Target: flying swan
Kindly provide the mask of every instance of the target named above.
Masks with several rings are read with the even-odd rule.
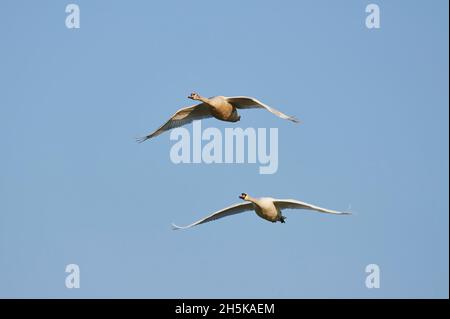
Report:
[[[286,209],[305,209],[317,211],[323,213],[342,215],[349,215],[349,212],[341,212],[327,209],[296,200],[290,199],[276,199],[268,197],[258,198],[254,198],[243,192],[239,197],[245,201],[244,203],[239,203],[223,209],[212,214],[198,221],[186,226],[179,226],[172,224],[173,230],[182,229],[186,229],[201,224],[232,215],[248,211],[254,210],[258,216],[273,223],[277,222],[285,223],[286,217],[281,214],[281,210]]]
[[[236,109],[243,109],[262,108],[283,119],[289,120],[298,124],[299,121],[294,117],[289,116],[267,105],[252,97],[240,96],[231,97],[219,96],[208,98],[203,97],[194,92],[187,98],[198,101],[202,103],[180,109],[163,125],[155,131],[143,137],[137,139],[138,142],[143,142],[151,138],[155,137],[168,130],[188,124],[195,120],[213,117],[219,120],[229,122],[236,122],[240,120],[240,114],[239,116]]]

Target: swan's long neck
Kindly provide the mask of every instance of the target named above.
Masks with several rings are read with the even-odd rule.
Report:
[[[199,95],[198,100],[204,103],[209,104],[209,99],[201,96],[200,97]]]
[[[245,200],[253,203],[257,205],[258,200],[248,195],[247,196]]]

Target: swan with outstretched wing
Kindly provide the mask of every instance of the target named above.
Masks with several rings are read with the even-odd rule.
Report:
[[[185,229],[208,222],[232,215],[242,213],[248,211],[254,211],[260,217],[271,222],[278,222],[285,223],[286,217],[282,215],[281,211],[284,209],[303,209],[316,211],[322,213],[341,215],[349,215],[349,212],[342,212],[328,209],[296,200],[290,199],[276,199],[268,197],[254,198],[243,192],[239,197],[245,201],[245,202],[233,205],[218,211],[198,221],[186,226],[178,226],[172,223],[173,229]]]
[[[143,137],[137,139],[138,142],[143,142],[149,139],[157,136],[164,132],[190,123],[194,121],[212,117],[222,121],[231,122],[237,122],[240,120],[240,116],[237,111],[239,109],[252,109],[259,108],[264,109],[281,118],[297,123],[299,122],[295,117],[289,116],[267,105],[252,97],[240,96],[233,97],[217,96],[209,98],[203,97],[196,93],[192,93],[188,98],[201,102],[201,103],[178,110],[168,121],[153,132]]]

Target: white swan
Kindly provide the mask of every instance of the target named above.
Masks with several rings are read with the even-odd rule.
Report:
[[[198,221],[186,226],[178,226],[172,223],[173,229],[185,229],[204,223],[228,216],[248,211],[254,210],[258,216],[264,219],[275,223],[277,221],[284,223],[286,218],[281,213],[281,209],[304,209],[317,211],[323,213],[342,215],[352,214],[348,212],[341,212],[327,209],[296,200],[290,199],[276,199],[268,197],[258,198],[254,198],[243,192],[239,197],[246,202],[233,205],[216,212]]]
[[[195,120],[213,117],[221,121],[236,122],[240,120],[240,117],[237,112],[237,109],[242,109],[261,108],[265,109],[279,117],[296,123],[300,122],[296,118],[287,115],[267,105],[252,97],[240,96],[231,97],[219,96],[208,98],[203,97],[196,93],[192,93],[188,98],[195,100],[202,102],[201,103],[178,110],[167,122],[155,131],[143,137],[137,139],[138,142],[143,142],[150,138],[155,137],[168,130],[188,124]]]

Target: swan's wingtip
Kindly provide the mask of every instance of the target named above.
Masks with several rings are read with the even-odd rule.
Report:
[[[146,141],[146,140],[150,138],[147,136],[143,136],[145,137],[139,137],[135,138],[136,142],[138,143],[142,143]]]
[[[348,208],[344,213],[344,214],[349,215],[353,215],[352,207],[350,203],[348,207]]]
[[[302,122],[300,120],[295,117],[291,117],[288,119],[294,123],[300,124]]]
[[[172,230],[176,230],[183,229],[183,227],[178,226],[173,223],[171,225]]]

